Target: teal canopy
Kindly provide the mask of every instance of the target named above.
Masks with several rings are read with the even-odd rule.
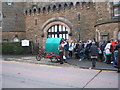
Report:
[[[58,47],[60,44],[60,42],[62,38],[48,38],[46,41],[45,45],[46,49],[45,47],[46,51],[46,52],[50,52],[57,53],[59,52]]]

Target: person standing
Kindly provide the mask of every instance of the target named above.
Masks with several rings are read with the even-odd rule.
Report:
[[[92,67],[96,67],[96,62],[98,55],[98,48],[95,44],[95,42],[92,42],[92,46],[90,48],[91,57],[92,63]]]
[[[116,43],[114,39],[111,39],[110,43],[111,41],[111,53],[112,51],[111,58],[111,63],[114,63],[114,51]]]
[[[120,72],[120,48],[119,46],[117,57],[117,65],[116,65],[118,69],[119,74]]]
[[[90,48],[92,44],[92,41],[90,40],[89,39],[85,48],[85,55],[86,55],[88,60],[91,60],[91,57]]]
[[[63,64],[64,58],[63,60],[64,53],[65,55],[64,47],[66,44],[64,41],[64,39],[62,39],[58,48],[60,57],[60,64]]]
[[[69,56],[71,59],[73,55],[74,45],[74,44],[72,40],[69,44]]]
[[[105,40],[102,40],[99,45],[101,46],[99,46],[101,53],[99,52],[100,56],[100,60],[102,63],[102,61],[106,62],[106,55],[104,51],[104,49],[106,45],[107,44]],[[104,58],[103,59],[103,57],[104,57]]]
[[[75,59],[79,59],[78,50],[79,45],[79,41],[77,40],[75,44],[74,50],[75,54]]]
[[[69,40],[66,40],[66,43],[64,47],[65,51],[65,56],[67,60],[69,57]]]
[[[118,51],[120,51],[119,49],[120,49],[120,40],[118,40],[115,46],[115,47],[114,51],[115,49],[114,54],[114,61],[113,66],[115,66],[119,63],[116,63],[119,61],[120,62],[118,59],[117,61],[118,58],[116,57],[120,57],[120,52],[118,54]]]
[[[64,45],[63,47],[64,42],[60,42],[60,44],[58,48],[60,57],[60,64],[63,64],[63,60],[64,50]]]
[[[111,45],[110,41],[107,41],[107,44],[105,48],[105,51],[107,59],[106,63],[109,64],[111,64],[111,53],[112,55],[111,49]]]
[[[84,47],[82,41],[79,42],[78,53],[79,57],[80,57],[79,61],[82,61],[84,58]]]
[[[102,63],[103,60],[103,54],[102,47],[103,49],[102,45],[103,47],[103,42],[101,40],[99,43],[99,49],[98,47],[99,53],[99,58]]]

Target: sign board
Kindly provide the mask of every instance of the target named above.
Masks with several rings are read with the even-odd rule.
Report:
[[[22,40],[22,46],[29,46],[29,40]]]
[[[102,31],[101,36],[108,36],[110,34],[107,32],[103,32]]]
[[[78,31],[80,31],[80,28],[77,28]]]

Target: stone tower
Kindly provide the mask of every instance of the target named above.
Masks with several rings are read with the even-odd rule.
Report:
[[[13,38],[18,38],[19,40],[24,39],[25,39],[26,36],[25,31],[25,18],[23,13],[24,11],[25,3],[23,2],[10,2],[12,3],[8,2],[2,2],[2,9],[3,17],[2,32],[2,37],[3,41],[12,41],[15,39]]]

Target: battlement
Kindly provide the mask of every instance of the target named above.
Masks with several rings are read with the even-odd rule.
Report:
[[[86,9],[95,8],[95,4],[92,2],[58,2],[50,4],[47,2],[45,3],[47,4],[40,4],[32,5],[31,8],[25,9],[24,13],[25,15],[29,15],[34,14],[32,15],[37,14],[39,15],[41,13],[47,13],[47,14],[51,12],[55,12],[55,11],[59,13],[60,10],[67,11],[65,10],[71,9],[75,9],[76,10],[78,8],[82,10]]]

